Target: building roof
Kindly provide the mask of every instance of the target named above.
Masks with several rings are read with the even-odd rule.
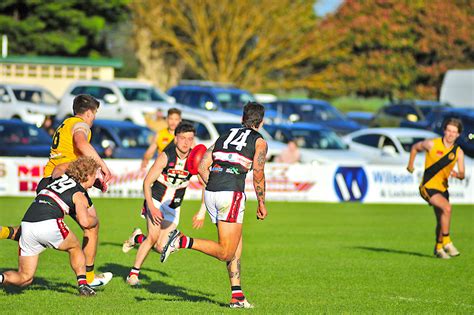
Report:
[[[106,58],[95,58],[73,57],[47,56],[9,56],[5,58],[0,58],[0,63],[30,64],[43,64],[66,65],[88,66],[122,68],[123,64],[122,60],[118,59]]]

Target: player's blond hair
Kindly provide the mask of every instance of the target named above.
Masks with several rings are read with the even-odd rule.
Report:
[[[66,171],[67,174],[78,182],[83,183],[87,181],[89,175],[95,175],[97,171],[100,166],[96,160],[91,157],[81,156],[76,160],[70,163]]]

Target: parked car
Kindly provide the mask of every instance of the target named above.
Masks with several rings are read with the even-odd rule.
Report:
[[[363,127],[356,122],[351,120],[346,117],[328,102],[322,100],[308,99],[291,99],[287,100],[280,100],[266,104],[266,107],[276,112],[279,119],[276,120],[282,119],[283,121],[287,119],[293,122],[298,122],[317,123],[334,130],[337,134],[342,135],[361,129]]]
[[[320,164],[337,163],[347,165],[361,165],[367,162],[359,153],[348,149],[348,147],[344,142],[335,132],[328,128],[318,124],[300,123],[293,124],[273,124],[265,127],[275,140],[287,143],[291,140],[295,141],[300,150],[301,162],[306,163],[316,163]]]
[[[417,100],[405,100],[394,103],[387,104],[380,108],[374,116],[369,125],[371,127],[400,127],[402,122],[405,121],[417,122],[424,121],[431,111],[438,108],[448,106],[437,101]]]
[[[389,164],[407,164],[411,147],[415,143],[427,139],[439,137],[437,134],[430,131],[406,128],[369,128],[354,132],[345,136],[343,139],[350,148],[363,156],[372,163]],[[424,154],[419,154],[416,161],[417,164],[425,161],[422,157]]]
[[[179,85],[171,88],[166,93],[175,98],[177,102],[193,108],[214,111],[218,110],[230,112],[238,115],[242,113],[243,106],[249,101],[253,101],[255,100],[252,94],[244,90],[239,89],[231,85],[225,85],[212,82],[194,81],[181,81]]]
[[[12,84],[0,84],[0,118],[8,119],[12,118],[21,120],[25,122],[34,124],[39,127],[43,122],[46,116],[52,116],[56,115],[58,109],[57,100],[48,90],[36,85]]]
[[[441,107],[441,108],[431,111],[424,122],[402,122],[402,127],[407,127],[423,129],[434,131],[440,135],[443,135],[443,129],[444,123],[447,118],[452,117],[461,119],[464,127],[463,131],[457,141],[465,153],[470,157],[474,157],[474,111],[470,108],[463,108]]]
[[[128,121],[102,120],[96,120],[91,129],[92,136],[91,139],[91,143],[99,154],[104,157],[113,158],[120,158],[141,159],[148,147],[149,143],[153,137],[153,132],[147,128]],[[110,151],[110,156],[105,153],[108,148]]]
[[[60,120],[72,115],[72,106],[74,97],[80,94],[90,94],[100,101],[101,104],[97,114],[98,119],[125,120],[129,120],[139,125],[146,126],[145,115],[153,115],[159,107],[166,112],[169,108],[174,107],[183,108],[178,104],[174,104],[169,97],[164,95],[152,86],[148,84],[134,81],[77,81],[70,85],[61,99],[57,116]]]
[[[182,111],[182,120],[193,124],[196,129],[196,142],[201,143],[208,147],[216,141],[219,136],[227,132],[232,128],[241,128],[242,126],[241,122],[242,120],[241,116],[223,112],[212,112],[204,110],[190,109]],[[263,127],[260,131],[263,137],[268,143],[267,160],[272,161],[281,151],[286,146],[282,143],[274,140]]]
[[[42,129],[32,124],[27,123],[14,119],[9,120],[0,120],[0,156],[16,156],[49,157],[52,140],[50,136]]]

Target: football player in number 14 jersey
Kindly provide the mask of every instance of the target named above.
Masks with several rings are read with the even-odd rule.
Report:
[[[202,179],[206,183],[205,202],[208,213],[218,229],[218,242],[208,240],[192,238],[183,234],[177,230],[171,232],[161,256],[161,262],[165,261],[171,253],[181,248],[193,249],[204,253],[226,262],[231,285],[232,296],[229,306],[233,308],[250,308],[254,307],[247,300],[241,288],[240,275],[240,261],[242,250],[242,227],[245,205],[245,179],[248,172],[253,169],[253,182],[258,204],[257,209],[257,219],[263,220],[267,215],[265,203],[265,178],[264,171],[267,149],[267,144],[258,131],[263,126],[264,108],[260,103],[250,102],[244,106],[242,121],[243,127],[232,129],[227,133],[218,138],[213,146],[208,149],[199,166],[199,173]]]

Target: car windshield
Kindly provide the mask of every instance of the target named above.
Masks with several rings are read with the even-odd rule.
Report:
[[[113,130],[118,136],[120,140],[120,145],[125,148],[147,148],[149,144],[149,140],[152,136],[152,131],[146,128],[126,128],[114,127]]]
[[[158,101],[162,102],[166,101],[164,96],[162,96],[160,92],[153,88],[134,88],[128,87],[126,88],[120,88],[121,91],[127,101],[141,101],[145,102],[150,101]]]
[[[421,106],[419,107],[425,117],[426,117],[432,112],[435,107],[431,106]]]
[[[300,115],[300,121],[320,121],[341,120],[345,120],[345,117],[338,111],[334,108],[329,106],[325,106],[316,104],[312,104],[308,103],[308,104],[297,105],[293,106],[294,112]]]
[[[27,102],[38,104],[43,103],[41,104],[58,105],[58,99],[53,96],[50,92],[44,90],[38,89],[13,89],[14,94],[17,100]]]
[[[425,137],[419,137],[401,136],[403,137],[398,137],[398,140],[403,148],[405,152],[410,152],[412,145],[420,141],[422,141],[426,139]]]
[[[36,128],[37,127],[26,125],[4,124],[0,126],[0,145],[51,145],[51,138],[44,130]]]
[[[303,129],[291,129],[290,132],[292,139],[296,142],[299,147],[313,149],[325,149],[342,150],[346,147],[343,142],[333,131],[327,130],[318,130],[318,131]]]
[[[220,92],[216,94],[216,96],[221,105],[223,109],[242,109],[245,104],[250,101],[255,101],[254,97],[250,94],[245,92]]]

